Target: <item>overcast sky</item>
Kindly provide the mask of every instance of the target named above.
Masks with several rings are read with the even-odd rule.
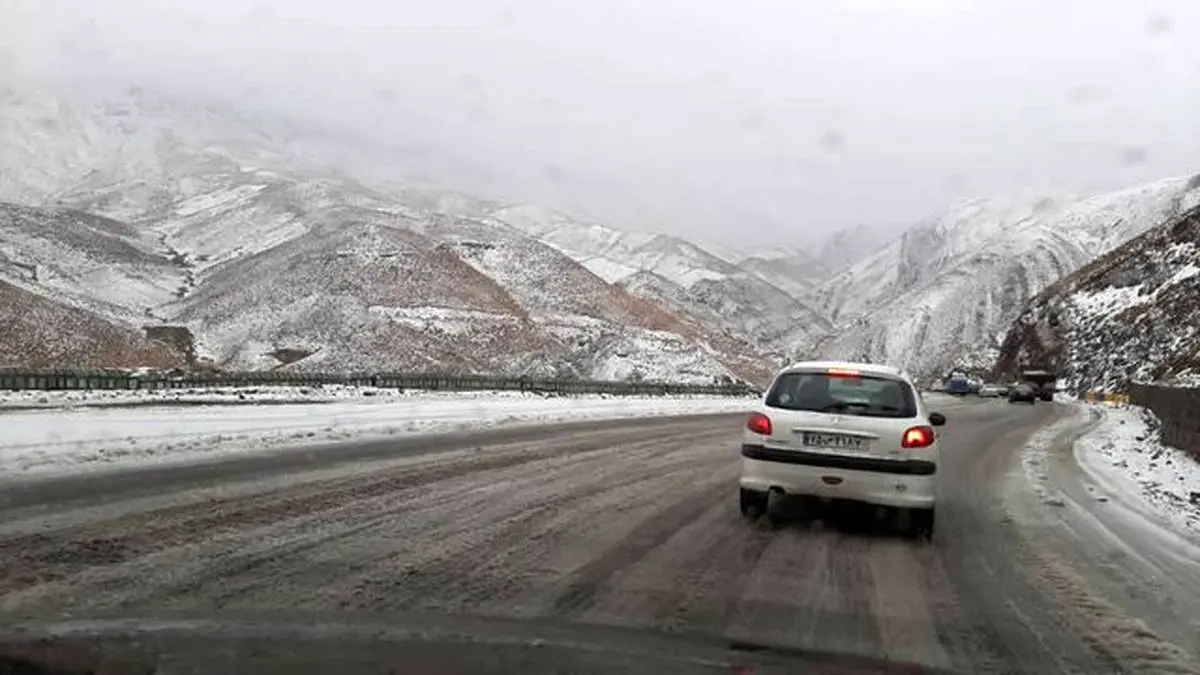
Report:
[[[402,169],[466,190],[485,191],[588,213],[632,229],[653,229],[732,243],[800,243],[837,228],[859,224],[900,227],[934,213],[960,198],[1091,192],[1200,169],[1200,2],[1120,0],[843,0],[437,0],[205,0],[0,0],[0,62],[46,78],[138,83],[174,95],[223,98],[312,120],[367,137]]]

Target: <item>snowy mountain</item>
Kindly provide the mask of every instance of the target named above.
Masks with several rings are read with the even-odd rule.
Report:
[[[0,202],[0,278],[27,289],[35,289],[48,298],[120,321],[144,320],[146,310],[168,301],[184,282],[185,272],[181,265],[163,252],[155,251],[154,237],[125,223],[71,209],[26,207]]]
[[[813,283],[828,275],[826,270],[798,252],[784,249],[741,258],[736,262],[713,253],[692,242],[668,235],[624,232],[604,225],[577,221],[563,214],[527,205],[499,207],[490,214],[556,248],[607,281],[618,284],[637,296],[660,304],[715,333],[747,339],[774,364],[783,357],[787,344],[812,342],[831,328],[828,321],[796,296],[811,289]],[[730,251],[724,252],[729,258],[738,258]]]
[[[670,235],[629,232],[534,206],[505,204],[431,186],[363,179],[328,164],[334,153],[308,133],[243,118],[224,109],[160,101],[138,91],[114,100],[72,105],[49,96],[0,91],[0,204],[0,263],[0,281],[9,285],[12,306],[48,303],[46,312],[83,312],[75,324],[109,335],[115,326],[136,355],[145,325],[184,325],[192,331],[200,355],[237,368],[446,370],[697,381],[732,376],[761,382],[783,358],[823,356],[887,361],[924,375],[958,365],[981,371],[993,364],[1006,330],[1029,298],[1117,245],[1179,214],[1200,189],[1181,178],[1093,197],[1014,206],[978,201],[960,205],[886,243],[876,228],[853,228],[833,235],[817,253],[782,248],[755,252],[720,250]]]
[[[616,283],[641,271],[652,272],[686,288],[701,280],[719,279],[743,272],[736,265],[689,242],[669,235],[624,232],[604,225],[576,221],[563,214],[528,205],[514,205],[500,208],[490,213],[492,217],[511,225],[562,251],[610,283]]]
[[[840,272],[866,258],[880,249],[898,235],[879,228],[860,225],[836,231],[823,242],[815,257],[824,267],[834,273]]]
[[[1078,390],[1120,390],[1126,382],[1162,382],[1183,386],[1200,386],[1200,206],[1195,206],[1183,215],[1156,227],[1076,271],[1034,297],[1011,328],[1000,351],[996,372],[1010,374],[1026,363],[1045,364],[1060,370],[1062,386]],[[1200,204],[1196,192],[1189,195],[1188,205]],[[1200,176],[1190,183],[1200,187]]]
[[[498,211],[512,218],[520,210],[421,186],[367,186],[296,152],[294,141],[217,109],[196,109],[143,97],[83,107],[7,92],[0,108],[0,198],[38,206],[0,208],[0,279],[63,307],[93,313],[140,336],[140,324],[183,324],[192,330],[199,353],[226,367],[251,368],[438,370],[695,381],[731,376],[760,381],[768,371],[751,339],[720,331],[652,298],[633,294],[566,254],[549,230],[544,241],[494,215]],[[621,234],[622,245],[638,249],[632,261],[692,283],[740,270],[678,239]]]
[[[795,252],[790,254],[776,255],[755,255],[744,258],[738,263],[740,267],[770,284],[786,292],[794,298],[801,298],[812,292],[816,286],[833,276],[830,268],[815,258],[805,253]]]
[[[933,375],[955,366],[984,371],[994,363],[1005,331],[1033,295],[1121,243],[1177,216],[1198,190],[1187,178],[1176,178],[1083,199],[1010,206],[977,201],[964,204],[933,220],[917,227],[819,287],[809,299],[839,324],[835,335],[817,345],[816,352],[828,357],[879,360],[899,366],[922,376]]]

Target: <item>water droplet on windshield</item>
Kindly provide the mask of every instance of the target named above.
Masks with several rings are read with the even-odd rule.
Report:
[[[965,175],[961,173],[953,173],[945,178],[944,182],[946,189],[954,193],[962,193],[969,187],[969,181]]]
[[[761,131],[765,123],[764,117],[759,112],[752,112],[742,117],[739,121],[739,126],[744,130],[754,132]]]
[[[375,100],[381,103],[390,105],[396,101],[396,95],[393,89],[384,87],[374,89],[372,95]]]
[[[506,26],[513,24],[516,20],[516,13],[513,8],[506,6],[499,9],[496,13],[494,18],[497,25]]]
[[[1164,15],[1153,15],[1146,21],[1146,32],[1153,37],[1163,36],[1171,32],[1173,26],[1170,18]]]
[[[1072,105],[1081,106],[1092,105],[1102,100],[1104,91],[1101,87],[1088,84],[1073,86],[1067,92],[1067,102]]]
[[[828,152],[834,153],[839,152],[844,148],[845,140],[843,136],[838,131],[830,130],[823,135],[820,141],[821,147]]]
[[[1126,148],[1121,151],[1121,163],[1127,166],[1132,166],[1139,165],[1145,162],[1147,157],[1145,150],[1141,148],[1134,147]]]
[[[248,16],[252,21],[261,22],[268,22],[273,21],[276,17],[274,9],[269,5],[260,2],[253,5],[249,11]]]
[[[553,183],[559,183],[566,177],[566,173],[559,165],[552,163],[545,163],[542,168],[542,174],[547,180]]]

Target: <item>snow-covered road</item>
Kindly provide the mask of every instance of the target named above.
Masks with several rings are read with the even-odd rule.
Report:
[[[244,400],[270,402],[289,400],[292,393],[260,390],[248,396],[197,392],[189,405],[114,407],[110,404],[133,400],[129,395],[101,398],[109,404],[92,408],[91,402],[77,399],[71,407],[46,395],[28,397],[46,409],[0,411],[0,474],[73,471],[92,468],[193,460],[211,456],[331,442],[493,427],[503,425],[744,411],[754,405],[751,399],[685,396],[668,397],[548,396],[515,392],[418,393],[382,393],[333,396],[324,402],[269,405],[244,404]],[[221,404],[223,397],[242,405]]]
[[[142,652],[165,653],[150,641],[174,612],[230,629],[220,646],[249,635],[243,612],[270,618],[269,629],[336,621],[338,616],[387,616],[391,635],[400,635],[394,617],[410,616],[427,635],[429,611],[451,618],[450,634],[495,640],[496,630],[463,633],[463,622],[490,616],[530,630],[517,646],[557,625],[620,628],[601,644],[606,652],[630,654],[625,636],[674,633],[694,642],[708,635],[721,651],[733,640],[784,647],[761,655],[819,653],[820,664],[790,663],[779,672],[828,671],[830,653],[864,655],[887,667],[908,660],[943,672],[1200,673],[1194,619],[1200,590],[1193,559],[1151,569],[1117,550],[1095,529],[1093,512],[1045,505],[1015,492],[1014,459],[1031,436],[1078,412],[1063,405],[1020,405],[971,397],[953,400],[930,394],[926,401],[950,420],[942,430],[938,534],[931,544],[898,536],[895,518],[865,518],[859,509],[817,508],[820,521],[748,522],[737,514],[736,490],[739,462],[736,421],[718,418],[621,421],[584,428],[559,425],[452,435],[437,442],[347,443],[329,452],[282,452],[250,461],[47,478],[0,491],[0,610],[19,617],[21,640],[45,620],[50,636],[64,636],[60,616],[94,631],[98,620],[118,616]],[[1126,595],[1112,595],[1103,574],[1115,568],[1130,570]],[[1026,526],[1013,502],[1027,505],[1038,518]],[[232,670],[220,663],[195,665],[206,673]],[[357,638],[326,649],[363,649]],[[189,633],[167,644],[195,644]],[[560,671],[578,665],[574,650]],[[272,405],[269,414],[301,409]],[[1052,519],[1078,515],[1059,528]]]

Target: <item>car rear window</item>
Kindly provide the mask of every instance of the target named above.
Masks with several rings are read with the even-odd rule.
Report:
[[[912,387],[903,381],[883,376],[867,375],[849,377],[842,375],[832,376],[823,372],[787,372],[778,377],[767,396],[766,405],[774,408],[802,411],[834,412],[841,414],[881,417],[909,418],[917,416],[916,400]]]

